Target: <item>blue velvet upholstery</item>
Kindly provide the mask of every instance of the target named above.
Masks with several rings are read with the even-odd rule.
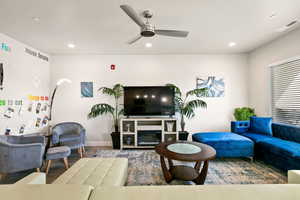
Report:
[[[192,138],[193,140],[194,141],[210,145],[211,146],[215,149],[217,153],[217,157],[252,157],[254,153],[254,143],[249,139],[240,135],[228,132],[210,132],[208,133],[197,133],[193,134]]]
[[[52,143],[55,145],[59,144],[61,146],[67,146],[71,148],[72,149],[77,149],[84,146],[85,142],[85,137],[86,133],[85,130],[81,124],[74,122],[63,122],[65,123],[60,123],[54,126],[52,130]]]
[[[272,123],[272,136],[263,135],[263,134],[254,132],[249,129],[241,129],[239,124],[243,122],[231,122],[232,132],[238,133],[244,136],[249,138],[255,142],[255,157],[275,166],[281,169],[286,170],[300,169],[300,127],[286,124]],[[251,121],[250,124],[251,127]]]
[[[21,136],[10,136],[0,135],[0,173],[12,173],[36,168],[40,168],[42,164],[45,148],[45,138],[42,136],[33,136],[29,137]]]
[[[269,135],[272,136],[272,125],[271,127],[272,122],[272,118],[268,117],[257,117],[254,116],[250,117],[250,130],[251,132],[260,133],[265,135]]]
[[[298,126],[284,124],[274,123],[272,125],[273,132],[273,136],[276,137],[286,140],[292,141],[300,143],[300,127]]]
[[[231,131],[234,133],[243,133],[247,132],[250,127],[250,121],[235,121],[231,122]]]
[[[68,157],[71,153],[71,151],[70,147],[64,146],[60,146],[56,147],[52,147],[47,150],[46,156],[46,160],[51,160],[64,158]]]
[[[249,132],[248,132],[241,134],[241,135],[251,139],[252,140],[256,143],[267,140],[273,138],[272,136],[269,136],[261,134]]]
[[[300,144],[298,143],[280,139],[278,138],[273,137],[273,138],[261,142],[260,144],[262,148],[267,149],[272,149],[272,153],[275,154],[282,156],[291,157],[300,158]]]

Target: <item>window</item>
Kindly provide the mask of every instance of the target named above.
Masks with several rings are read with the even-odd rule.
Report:
[[[272,114],[274,121],[284,123],[296,125],[300,125],[300,59],[296,60],[277,65],[271,67],[271,72],[272,106]]]

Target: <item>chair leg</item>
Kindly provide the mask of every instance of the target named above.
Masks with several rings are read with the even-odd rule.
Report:
[[[5,179],[6,175],[7,174],[1,173],[0,174],[0,181],[4,179]]]
[[[68,159],[66,156],[64,159],[63,157],[64,164],[66,169],[68,169],[69,168]]]
[[[86,152],[85,148],[86,147],[82,146],[83,153],[85,154]]]
[[[36,170],[39,174],[41,172],[40,168],[36,168]]]
[[[81,146],[79,149],[78,147],[78,152],[80,156],[81,159],[83,157],[82,148]]]
[[[254,162],[254,158],[253,157],[249,157],[250,161],[250,162]]]
[[[46,173],[47,175],[50,169],[51,164],[51,160],[48,160],[47,162],[46,169]]]

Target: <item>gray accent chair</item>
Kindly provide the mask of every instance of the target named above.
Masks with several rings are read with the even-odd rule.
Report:
[[[0,173],[3,175],[36,168],[35,169],[40,173],[40,167],[42,166],[45,149],[45,138],[42,136],[10,136],[0,135]]]
[[[86,130],[85,129],[81,124],[74,122],[64,122],[55,125],[52,130],[52,144],[58,146],[67,146],[71,148],[69,149],[77,149],[80,156],[82,158],[85,151],[84,147],[85,143]]]

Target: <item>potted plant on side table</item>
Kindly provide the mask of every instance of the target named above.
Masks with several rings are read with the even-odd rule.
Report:
[[[195,117],[195,110],[198,108],[206,108],[207,106],[206,102],[199,98],[205,96],[207,92],[207,88],[198,89],[194,89],[189,91],[184,94],[181,91],[176,85],[172,84],[167,84],[167,86],[174,88],[175,94],[175,100],[174,98],[175,106],[175,111],[179,113],[180,117],[180,122],[181,130],[179,133],[179,140],[187,140],[188,138],[189,133],[185,130],[185,118],[191,119],[191,118]]]
[[[236,108],[234,111],[234,116],[237,121],[245,121],[250,120],[250,117],[255,116],[256,116],[255,111],[255,109],[247,107],[243,107],[241,108]]]
[[[111,88],[106,87],[102,87],[97,91],[101,92],[106,95],[112,96],[114,99],[114,105],[106,104],[108,103],[103,103],[97,104],[93,106],[92,107],[88,116],[89,119],[104,115],[109,114],[112,116],[113,120],[114,132],[111,133],[112,141],[114,150],[115,149],[120,149],[120,138],[119,125],[120,117],[123,115],[124,111],[123,107],[120,103],[120,98],[122,97],[123,93],[123,86],[120,84],[116,84]]]

